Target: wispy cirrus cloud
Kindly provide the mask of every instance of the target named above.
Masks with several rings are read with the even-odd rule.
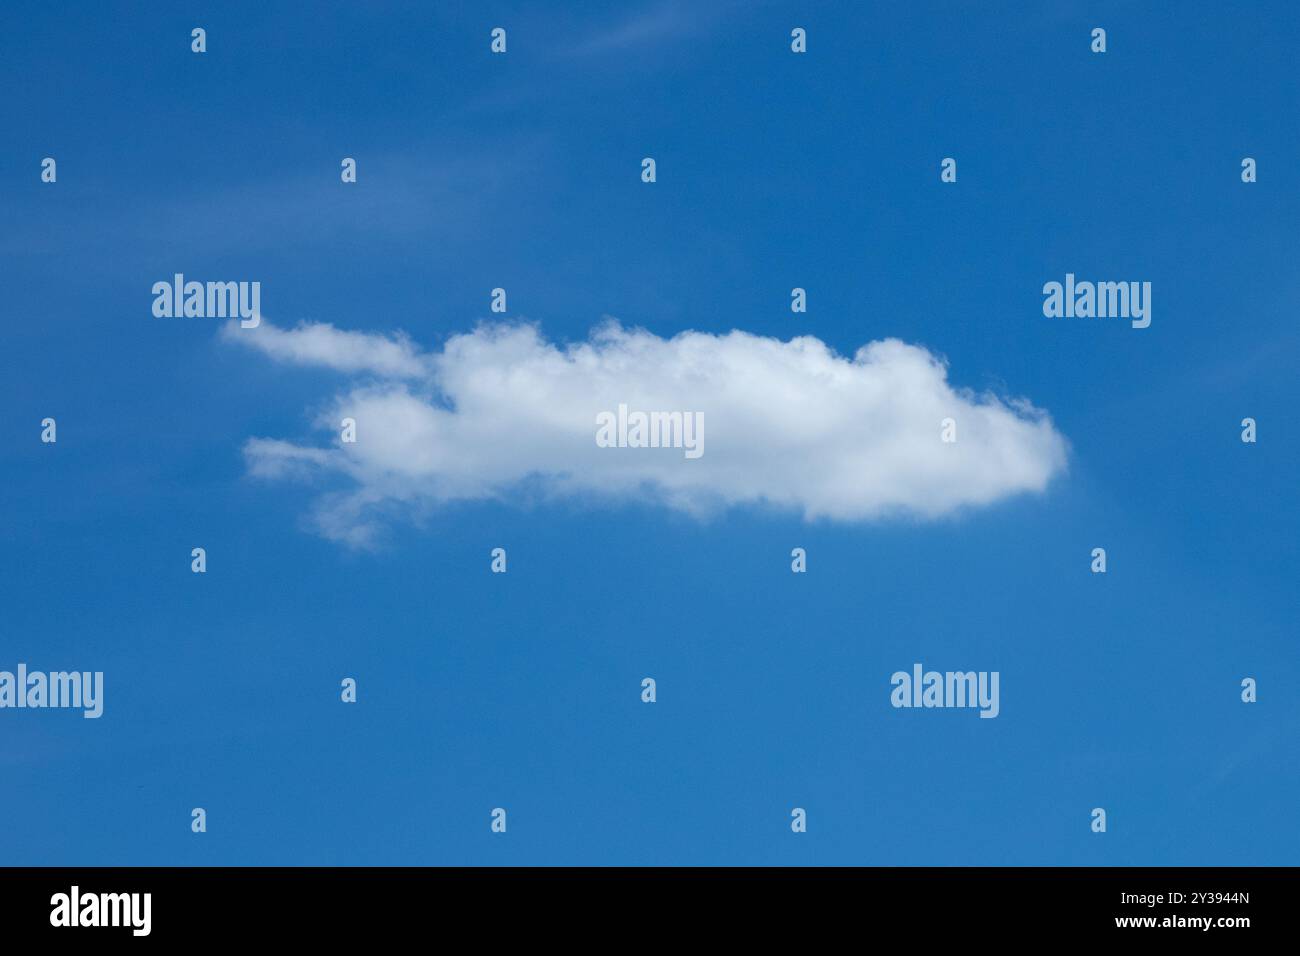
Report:
[[[645,45],[691,34],[704,29],[718,16],[718,10],[674,0],[662,0],[634,12],[613,24],[583,37],[569,52],[579,55],[592,55],[621,52]]]
[[[608,321],[582,342],[565,345],[547,342],[535,325],[486,325],[448,339],[441,351],[426,352],[406,336],[351,332],[320,324],[284,330],[264,322],[257,330],[228,326],[222,337],[281,363],[332,368],[350,378],[330,399],[316,424],[335,438],[321,445],[254,437],[244,449],[252,475],[303,480],[330,473],[345,478],[350,489],[320,497],[312,521],[325,536],[364,547],[386,523],[450,501],[508,499],[525,486],[549,495],[646,502],[697,514],[735,506],[764,505],[837,521],[864,521],[902,513],[930,519],[1025,492],[1040,492],[1066,467],[1067,445],[1046,414],[1026,402],[952,387],[945,363],[925,348],[889,339],[868,343],[849,358],[808,336],[782,341],[736,330],[722,336],[690,331],[668,338]],[[621,404],[635,409],[701,412],[707,425],[707,453],[694,461],[669,448],[600,448],[595,441],[597,416]],[[356,443],[337,441],[341,419],[356,420]],[[957,442],[941,442],[941,421],[956,422]]]

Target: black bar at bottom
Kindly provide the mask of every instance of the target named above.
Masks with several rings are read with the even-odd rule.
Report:
[[[284,939],[327,943],[399,940],[411,933],[465,931],[475,934],[466,940],[577,941],[586,938],[612,945],[620,938],[683,942],[705,936],[766,942],[824,939],[826,933],[900,932],[917,939],[1015,940],[1108,937],[1180,941],[1201,938],[1229,944],[1258,932],[1285,934],[1297,888],[1295,868],[975,868],[657,869],[509,868],[0,868],[0,923],[6,941],[34,937],[94,944],[111,938],[213,943]]]

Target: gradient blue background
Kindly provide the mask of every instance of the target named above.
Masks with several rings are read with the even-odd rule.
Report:
[[[58,710],[0,712],[0,864],[1294,864],[1300,861],[1300,665],[1296,645],[1297,96],[1295,4],[1127,3],[696,4],[671,4],[319,4],[10,4],[0,39],[0,238],[4,264],[0,668],[104,670],[107,710],[98,722]],[[488,316],[489,289],[506,286],[512,312],[562,341],[581,339],[606,313],[666,336],[687,329],[818,336],[842,352],[893,335],[948,356],[955,384],[1025,396],[1049,412],[1072,446],[1069,472],[1047,491],[934,523],[820,524],[749,508],[703,523],[653,507],[471,504],[393,529],[378,553],[354,553],[301,529],[313,488],[248,480],[239,450],[249,436],[305,437],[332,373],[284,368],[217,341],[217,320],[152,318],[150,284],[172,276],[261,280],[267,319],[409,333],[429,349]],[[1001,671],[1001,716],[891,709],[889,675],[919,660],[931,668]],[[1042,317],[1042,283],[1065,275],[1153,282],[1153,325]],[[489,29],[509,29],[508,55],[489,54]],[[359,679],[360,703],[339,703],[341,677]],[[495,546],[509,548],[509,575],[488,573]],[[360,182],[339,183],[341,157],[357,157]],[[39,183],[41,157],[58,158],[58,184]],[[806,316],[788,311],[794,285],[810,290]],[[1091,27],[1108,29],[1109,53],[1089,53]],[[959,183],[939,183],[943,156],[959,159]],[[809,549],[808,574],[789,573],[793,546]],[[58,419],[58,445],[39,443],[42,417]],[[1259,703],[1239,702],[1242,677],[1259,679]],[[794,25],[808,28],[808,55],[789,52]],[[1259,420],[1259,444],[1239,441],[1242,417]],[[1259,160],[1259,183],[1240,182],[1241,157]],[[509,809],[509,833],[488,832],[495,806]],[[1092,807],[1108,809],[1109,833],[1089,832]],[[208,53],[190,53],[190,28],[208,29]],[[1095,546],[1108,549],[1109,573],[1088,573]],[[208,574],[190,574],[193,546],[207,548]],[[639,182],[644,155],[657,157],[658,183]],[[658,679],[659,703],[639,702],[645,675]],[[809,810],[807,834],[789,830],[793,806]],[[208,809],[209,832],[190,833],[194,806]]]

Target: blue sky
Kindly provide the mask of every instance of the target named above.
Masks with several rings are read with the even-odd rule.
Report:
[[[308,18],[287,4],[176,4],[62,13],[44,4],[18,4],[0,40],[2,229],[8,307],[0,432],[7,503],[0,518],[0,668],[103,670],[106,713],[0,710],[0,863],[20,864],[1295,864],[1300,761],[1296,617],[1295,262],[1296,10],[1287,4],[584,4],[559,14],[532,4],[330,4]],[[666,338],[685,331],[816,337],[843,355],[890,336],[946,357],[953,384],[1032,400],[1069,444],[1069,466],[1043,490],[927,519],[813,520],[780,508],[741,506],[698,518],[651,500],[467,500],[391,516],[376,547],[355,549],[315,533],[307,521],[317,487],[251,478],[242,449],[253,436],[303,440],[339,376],[229,347],[213,319],[154,319],[150,286],[173,275],[260,281],[267,320],[409,337],[429,352],[490,318],[488,290],[509,288],[509,319],[536,322],[551,342],[582,342],[605,315]],[[890,675],[914,664],[1001,672],[1001,714],[890,708]],[[1153,324],[1044,318],[1041,288],[1066,274],[1153,283]],[[490,574],[488,552],[508,548],[509,574]],[[508,54],[488,53],[493,26],[508,29]],[[358,158],[358,183],[339,183],[341,157]],[[341,677],[358,679],[359,703],[339,702]],[[808,313],[790,313],[791,287],[808,288]],[[792,27],[808,29],[808,54],[789,52]],[[1090,833],[1089,810],[1107,808],[1108,833]],[[508,833],[489,832],[491,808],[508,809]],[[190,808],[208,810],[208,833],[190,833]],[[958,183],[939,183],[944,156],[958,158]],[[193,26],[208,29],[208,53],[189,52]],[[1090,550],[1107,548],[1107,574],[1089,573]],[[808,574],[789,572],[794,546],[808,549]],[[1107,28],[1108,52],[1089,53],[1092,27]],[[808,833],[790,832],[791,807],[808,810]],[[1259,182],[1240,182],[1243,156],[1258,159]],[[39,182],[44,156],[58,159],[58,183]],[[39,442],[44,417],[58,419],[58,444]],[[1259,680],[1258,704],[1238,699],[1245,676]],[[641,157],[656,157],[658,182],[640,182]],[[1244,416],[1260,423],[1256,445],[1239,441]],[[194,546],[207,548],[207,574],[189,572]],[[658,702],[640,702],[642,677],[658,680]]]

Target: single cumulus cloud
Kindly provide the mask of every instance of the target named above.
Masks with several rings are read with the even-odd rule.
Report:
[[[701,515],[732,506],[767,505],[815,518],[859,522],[897,514],[933,518],[1023,492],[1041,492],[1066,465],[1067,445],[1046,414],[1028,403],[952,387],[943,361],[922,347],[891,339],[870,342],[848,359],[810,335],[783,341],[736,331],[721,335],[689,331],[667,338],[609,321],[580,343],[548,343],[534,324],[488,324],[449,338],[440,352],[426,352],[404,335],[386,336],[309,323],[287,331],[264,322],[254,330],[228,324],[222,337],[282,363],[328,367],[349,376],[315,423],[332,438],[316,445],[271,438],[251,438],[244,449],[251,475],[274,479],[312,480],[328,472],[343,477],[346,488],[321,494],[311,518],[320,533],[356,546],[370,545],[384,524],[446,502],[513,498],[523,493],[650,503]],[[696,458],[675,447],[601,447],[598,424],[617,416],[621,405],[634,412],[681,412],[700,425]],[[355,420],[355,442],[341,441],[340,422]],[[947,418],[956,441],[941,439]]]

